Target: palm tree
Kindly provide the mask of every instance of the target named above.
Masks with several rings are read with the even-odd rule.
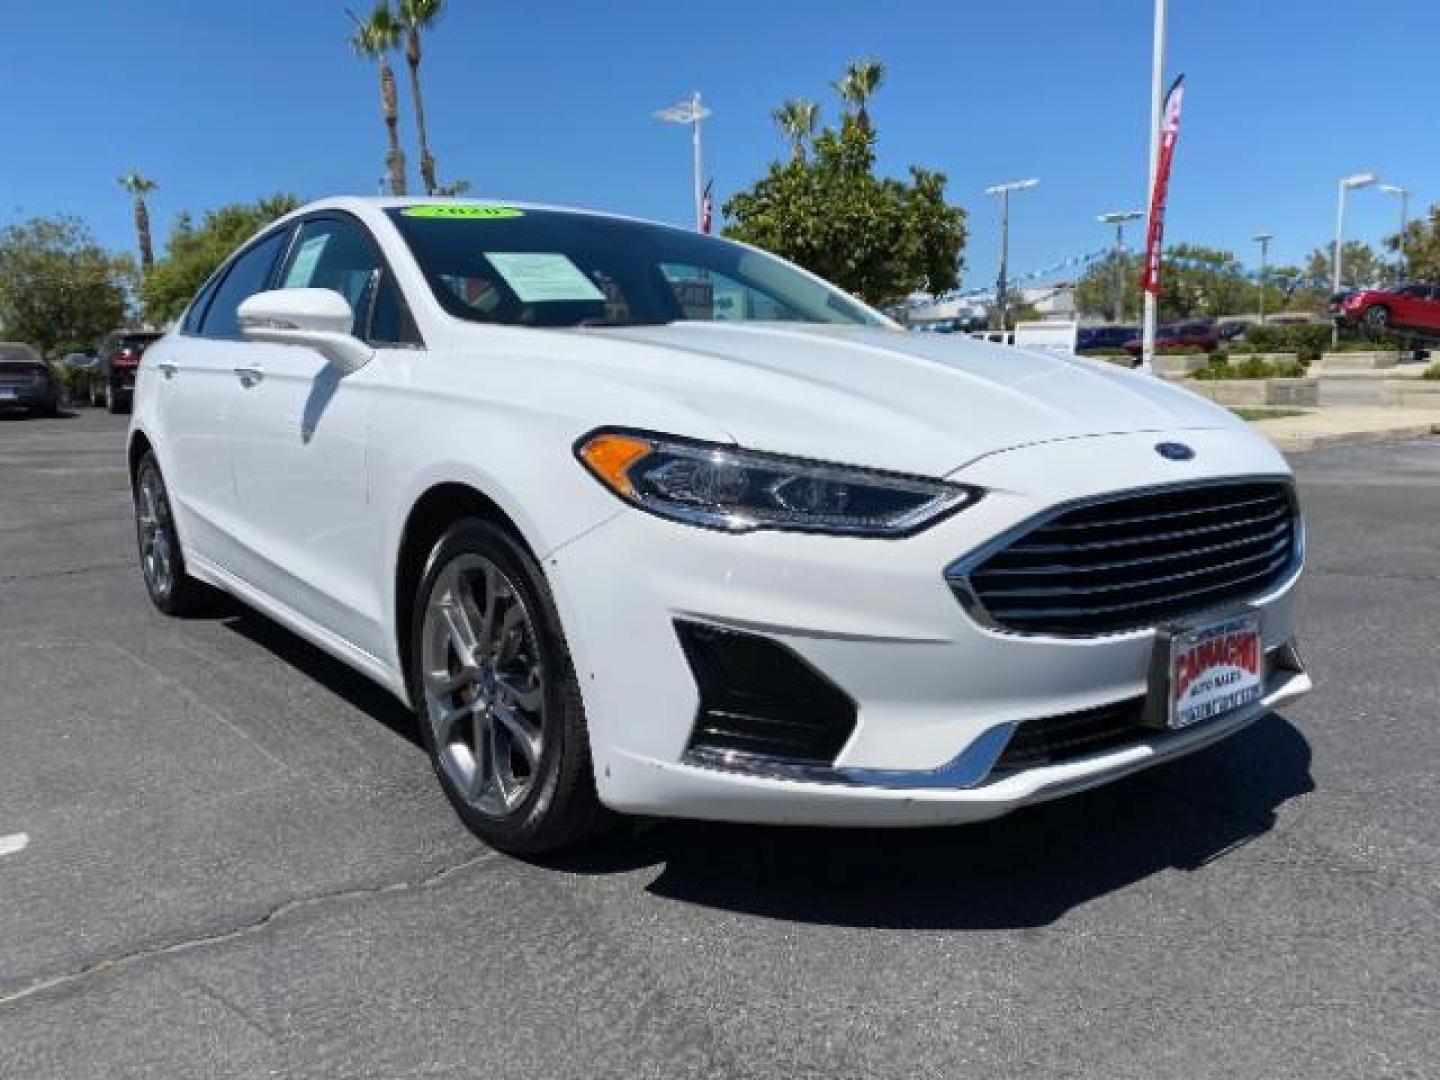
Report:
[[[818,124],[819,106],[814,102],[807,99],[788,99],[771,115],[791,145],[792,160],[802,162],[805,158],[805,147],[807,140],[812,137]]]
[[[146,196],[158,186],[154,181],[144,177],[136,170],[118,178],[119,185],[134,198],[134,218],[143,273],[148,274],[153,267],[154,259],[151,229]]]
[[[430,152],[419,72],[422,57],[421,38],[423,32],[433,27],[443,12],[445,0],[398,0],[398,19],[406,34],[406,58],[410,74],[413,104],[416,117],[418,138],[421,152],[420,169],[427,195],[435,195],[437,191],[434,159]]]
[[[856,123],[862,133],[869,135],[872,130],[868,109],[868,104],[883,82],[885,71],[883,63],[873,59],[853,61],[848,65],[844,77],[832,85],[839,96],[849,106],[854,107]]]
[[[386,129],[389,147],[386,160],[392,194],[404,196],[407,192],[405,161],[398,134],[398,109],[396,84],[388,56],[398,45],[403,28],[388,5],[388,0],[379,0],[370,16],[363,20],[350,11],[346,11],[355,28],[348,41],[356,54],[377,63],[379,71],[382,117]]]

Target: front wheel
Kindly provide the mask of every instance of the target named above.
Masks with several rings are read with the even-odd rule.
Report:
[[[579,688],[551,594],[539,566],[509,533],[484,520],[468,519],[450,528],[434,547],[418,590],[413,613],[410,683],[425,745],[442,787],[468,828],[494,847],[514,854],[534,854],[570,845],[591,833],[605,819],[595,791],[587,729]]]

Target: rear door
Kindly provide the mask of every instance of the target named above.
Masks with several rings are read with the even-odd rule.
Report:
[[[277,278],[278,288],[327,288],[342,294],[355,312],[354,334],[376,348],[375,358],[358,372],[342,377],[318,351],[295,346],[272,345],[254,359],[258,370],[243,388],[236,423],[235,471],[238,501],[244,525],[243,575],[307,619],[373,656],[385,655],[382,533],[369,492],[368,432],[370,412],[382,395],[399,350],[419,346],[418,338],[380,250],[363,223],[348,215],[330,211],[304,219]]]
[[[241,390],[237,369],[245,366],[251,345],[241,338],[235,311],[243,300],[269,286],[291,232],[288,226],[269,233],[239,253],[201,293],[186,316],[180,333],[172,336],[147,366],[159,375],[164,437],[167,451],[161,459],[187,544],[197,553],[226,568],[232,567],[239,524],[232,464],[233,421]]]

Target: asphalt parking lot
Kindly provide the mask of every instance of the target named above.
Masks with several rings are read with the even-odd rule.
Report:
[[[1309,517],[1311,562],[1301,627],[1319,690],[1301,705],[1187,761],[984,826],[925,832],[830,832],[662,823],[562,862],[536,866],[490,853],[460,827],[432,778],[408,714],[383,693],[265,619],[234,606],[199,620],[167,621],[149,607],[135,563],[122,454],[124,419],[86,410],[65,420],[0,420],[0,1077],[659,1077],[1430,1077],[1440,1068],[1440,566],[1440,441],[1315,453],[1296,460]]]

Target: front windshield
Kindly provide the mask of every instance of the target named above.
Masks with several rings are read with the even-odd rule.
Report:
[[[685,320],[882,325],[881,318],[861,303],[773,258],[736,244],[677,229],[572,212],[456,204],[423,204],[388,211],[413,253],[440,303],[453,315],[472,321],[547,328],[652,325]]]

